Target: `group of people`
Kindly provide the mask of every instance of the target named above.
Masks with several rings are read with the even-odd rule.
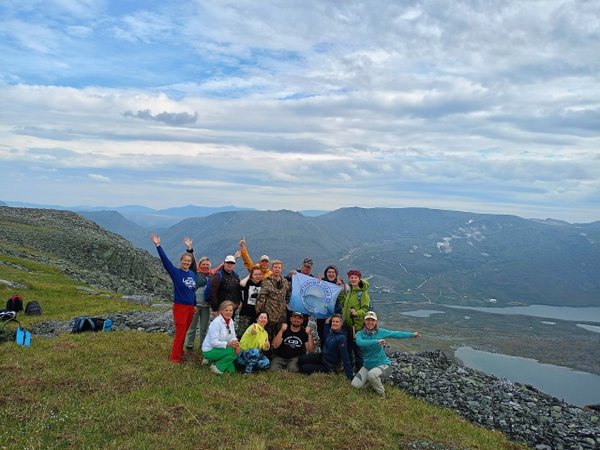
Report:
[[[166,255],[156,234],[151,236],[163,265],[173,281],[173,315],[175,331],[170,358],[172,362],[179,363],[193,351],[196,335],[200,337],[203,364],[210,364],[210,370],[219,375],[227,372],[234,373],[239,369],[248,374],[258,370],[284,370],[309,374],[317,372],[335,372],[341,368],[354,387],[361,388],[369,385],[378,395],[385,395],[382,380],[390,374],[390,362],[384,351],[385,339],[419,337],[420,333],[387,330],[379,327],[376,313],[371,310],[368,281],[362,278],[361,271],[354,269],[348,271],[348,285],[344,283],[334,265],[327,266],[320,278],[325,282],[336,284],[341,288],[335,307],[335,312],[329,318],[316,320],[320,351],[316,353],[313,331],[308,324],[308,315],[289,309],[292,278],[297,272],[312,277],[313,259],[305,258],[300,269],[293,270],[283,277],[283,263],[263,254],[256,265],[251,258],[244,238],[240,242],[240,250],[234,255],[226,256],[222,264],[213,269],[209,258],[203,256],[196,262],[191,238],[185,237],[186,252],[181,255],[179,267],[175,267]],[[240,256],[249,274],[242,280],[234,269]]]

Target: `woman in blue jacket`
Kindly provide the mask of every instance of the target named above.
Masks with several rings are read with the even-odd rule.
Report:
[[[330,324],[325,323],[325,341],[323,345],[321,353],[310,353],[300,356],[298,363],[300,368],[300,372],[308,374],[319,372],[323,372],[327,373],[336,371],[340,360],[342,361],[345,374],[349,380],[352,380],[353,373],[350,360],[348,353],[348,346],[345,332],[343,329],[343,320],[341,314],[334,314],[330,319]]]
[[[364,317],[364,328],[356,334],[356,344],[361,348],[363,357],[363,366],[354,377],[351,385],[357,388],[362,388],[369,384],[376,393],[385,397],[385,390],[383,386],[382,380],[390,375],[391,371],[389,359],[385,353],[384,346],[386,343],[385,339],[390,338],[400,339],[407,338],[416,338],[422,335],[418,332],[411,332],[395,331],[379,328],[377,324],[378,320],[376,313],[370,310]]]
[[[189,253],[184,253],[180,258],[180,267],[176,268],[166,255],[160,244],[160,239],[156,234],[152,234],[151,238],[157,249],[159,256],[164,267],[172,279],[174,288],[173,301],[173,316],[175,328],[175,334],[170,357],[170,360],[175,363],[180,363],[183,353],[183,349],[185,337],[194,316],[196,305],[196,278],[195,267],[192,267],[192,255]]]

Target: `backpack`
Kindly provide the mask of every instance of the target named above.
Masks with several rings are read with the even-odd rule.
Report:
[[[210,296],[211,294],[210,285],[212,278],[213,277],[209,277],[208,279],[207,277],[207,282],[204,289],[204,294],[203,292],[205,302],[210,302]],[[220,281],[222,280],[223,276],[223,275],[220,269],[217,273],[219,275]]]
[[[96,332],[101,331],[112,331],[112,320],[108,319],[99,318],[97,317],[93,318],[88,316],[83,316],[79,317],[75,317],[72,328],[71,333],[78,333],[86,331],[92,331]]]
[[[11,320],[16,319],[16,312],[13,311],[8,309],[1,309],[0,312],[0,322],[3,322]]]
[[[28,302],[25,308],[25,314],[34,316],[35,315],[41,315],[42,313],[41,307],[38,301],[33,300]]]
[[[10,298],[9,298],[6,304],[6,309],[8,309],[15,312],[23,311],[23,298],[18,295],[14,295]]]
[[[4,318],[0,326],[0,343],[12,341],[16,341],[17,345],[29,347],[31,344],[31,333],[21,327],[21,325],[15,317],[9,317],[6,312],[6,310],[2,310],[2,314],[4,314]],[[12,331],[8,325],[13,323],[17,326],[16,330]],[[8,312],[12,314],[16,314],[13,310]]]
[[[0,343],[8,342],[14,340],[16,335],[16,331],[10,329],[8,325],[14,323],[20,326],[20,323],[13,317],[8,317],[4,318],[0,324]],[[13,314],[15,312],[9,311]]]

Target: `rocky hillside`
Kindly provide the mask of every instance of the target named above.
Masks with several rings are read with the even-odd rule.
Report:
[[[44,209],[16,208],[0,206],[0,253],[28,258],[49,264],[59,268],[73,278],[95,287],[125,294],[150,294],[166,299],[171,298],[171,282],[158,259],[144,250],[135,247],[122,236],[107,231],[96,224],[72,212]]]

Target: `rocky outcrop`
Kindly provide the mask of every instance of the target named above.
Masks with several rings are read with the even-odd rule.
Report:
[[[431,351],[415,354],[396,352],[390,355],[393,361],[393,371],[390,382],[415,396],[423,399],[430,403],[452,409],[469,421],[491,429],[499,430],[513,439],[524,443],[536,449],[600,449],[600,415],[596,411],[578,408],[539,391],[531,386],[512,382],[472,369],[463,367],[453,362],[442,351]]]
[[[2,226],[0,241],[3,253],[34,260],[57,267],[69,276],[97,288],[124,294],[152,294],[168,299],[172,296],[171,288],[172,284],[159,260],[145,251],[137,248],[124,238],[108,231],[72,212],[46,209],[0,207],[0,222]]]

